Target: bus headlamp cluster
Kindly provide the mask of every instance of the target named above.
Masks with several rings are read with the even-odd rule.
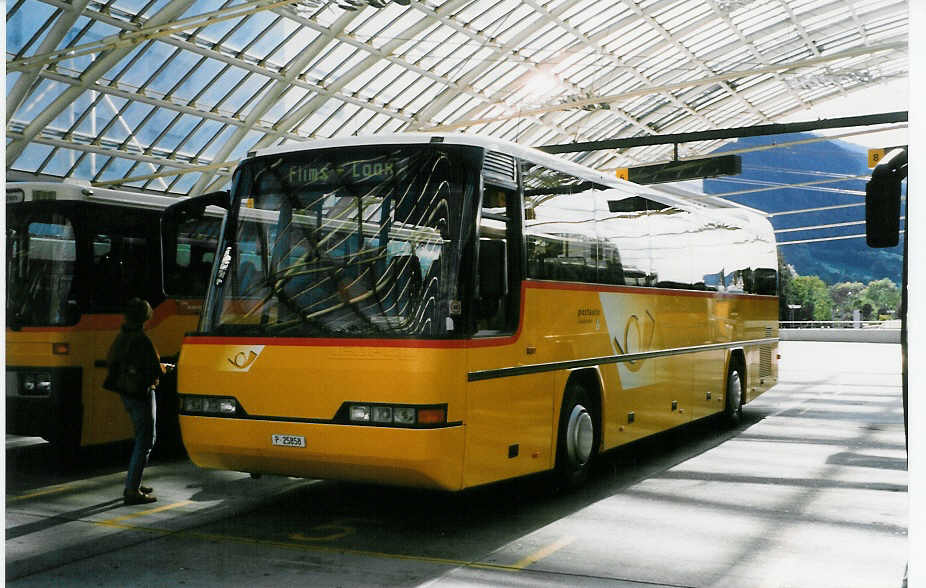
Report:
[[[236,399],[231,397],[219,397],[195,395],[180,395],[180,406],[181,412],[207,415],[230,416],[237,414],[238,410],[238,405]]]
[[[44,372],[33,373],[27,372],[20,374],[20,392],[22,395],[37,396],[47,396],[51,394],[52,390],[52,378],[50,373]]]
[[[400,426],[430,426],[446,424],[446,406],[422,406],[418,407],[402,405],[351,403],[348,407],[348,421],[353,424],[366,424]]]

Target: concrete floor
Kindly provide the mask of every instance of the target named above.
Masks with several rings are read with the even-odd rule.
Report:
[[[146,471],[146,482],[158,489],[159,503],[123,508],[120,498],[127,447],[99,451],[71,472],[51,473],[43,445],[7,446],[5,573],[10,586],[86,585],[99,586],[355,586],[359,585],[534,586],[901,587],[907,556],[907,477],[900,389],[900,349],[890,344],[782,342],[781,384],[746,407],[744,424],[732,432],[707,422],[602,457],[586,487],[572,494],[551,494],[541,479],[520,480],[454,495],[363,485],[269,477],[253,480],[241,473],[200,471],[184,460],[156,460]]]

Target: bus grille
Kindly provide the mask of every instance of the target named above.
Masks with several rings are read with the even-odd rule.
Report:
[[[762,378],[771,375],[772,371],[771,365],[772,365],[772,345],[760,345],[759,377]]]
[[[495,152],[486,152],[484,162],[484,175],[487,179],[502,180],[506,185],[515,184],[517,183],[515,160],[513,156],[508,155]]]

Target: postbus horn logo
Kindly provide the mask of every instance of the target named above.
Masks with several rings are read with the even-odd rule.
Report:
[[[248,371],[259,356],[264,346],[258,346],[239,350],[235,353],[226,357],[228,363],[228,367],[237,371]]]

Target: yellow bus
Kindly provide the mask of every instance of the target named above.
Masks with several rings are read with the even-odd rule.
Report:
[[[701,418],[722,414],[736,422],[744,404],[775,384],[777,376],[777,257],[772,228],[763,217],[732,207],[709,206],[629,183],[531,149],[495,140],[461,135],[400,135],[328,140],[252,152],[235,171],[228,213],[198,332],[185,336],[179,360],[180,425],[187,454],[200,467],[457,490],[552,469],[567,485],[581,482],[598,453]]]
[[[220,217],[202,218],[200,232],[181,235],[170,274],[176,283],[176,296],[166,297],[163,285],[159,223],[164,208],[177,202],[177,198],[93,188],[89,184],[27,182],[6,184],[6,433],[45,438],[70,455],[77,448],[134,438],[131,422],[118,396],[101,388],[106,372],[106,354],[123,321],[122,313],[125,302],[135,296],[147,299],[155,310],[147,330],[163,357],[177,356],[184,332],[195,330],[217,241]],[[159,391],[159,443],[169,444],[171,437],[179,439],[175,391],[168,376]]]

